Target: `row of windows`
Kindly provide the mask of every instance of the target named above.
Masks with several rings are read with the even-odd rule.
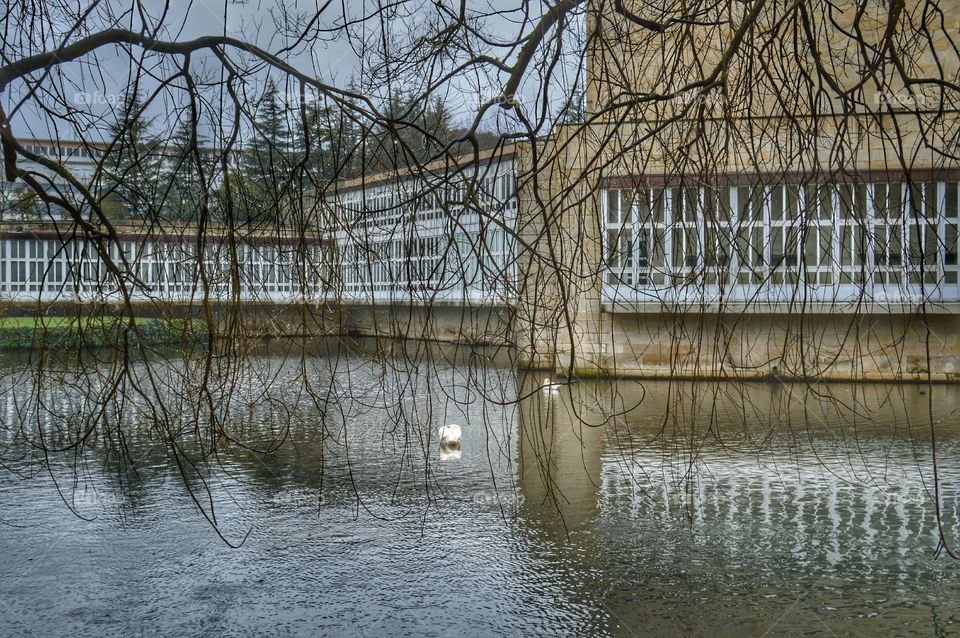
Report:
[[[723,188],[613,189],[604,192],[603,203],[606,284],[614,286],[656,287],[686,284],[779,284],[804,283],[817,286],[855,285],[958,284],[958,226],[960,222],[960,185],[955,182],[735,186]]]
[[[921,182],[912,184],[899,183],[738,186],[719,188],[690,187],[682,188],[653,188],[634,190],[611,189],[606,191],[605,212],[607,224],[636,221],[643,223],[695,222],[699,220],[720,223],[735,221],[750,222],[813,220],[832,221],[836,220],[895,219],[910,217],[957,219],[960,215],[958,182]]]
[[[401,239],[388,238],[366,243],[345,242],[332,250],[313,245],[304,251],[293,246],[237,245],[234,260],[225,244],[209,243],[199,259],[195,243],[126,241],[109,246],[110,259],[119,265],[126,261],[124,280],[135,296],[194,295],[200,287],[202,265],[209,290],[219,294],[229,294],[235,276],[239,278],[241,295],[247,297],[300,295],[323,295],[338,290],[352,294],[409,291],[432,291],[455,295],[477,291],[510,291],[513,279],[513,245],[504,229],[496,227],[470,235],[463,233]],[[84,293],[109,295],[117,291],[117,282],[100,258],[93,244],[80,240],[0,239],[0,294],[39,293],[48,295]]]
[[[29,259],[52,259],[56,257],[71,259],[96,258],[97,250],[93,243],[82,240],[9,239],[0,241],[0,258]],[[197,253],[197,244],[188,242],[122,241],[118,243],[110,243],[107,248],[109,255],[116,260],[122,256],[131,261],[150,258],[167,259],[194,259]],[[276,246],[266,245],[236,244],[237,260],[258,259],[270,261],[277,259],[296,259],[302,256],[309,258],[320,254],[321,250],[319,246],[308,246],[305,251],[298,245],[293,244]],[[204,259],[217,259],[229,253],[229,245],[219,242],[207,242],[204,248]]]
[[[104,156],[106,150],[98,148],[90,148],[82,146],[73,147],[69,146],[59,147],[55,145],[45,145],[29,143],[23,146],[29,152],[54,158],[81,158],[98,159]],[[201,151],[205,157],[211,157],[215,155],[215,150],[208,148],[203,148]],[[159,154],[176,157],[178,156],[176,152],[171,153],[169,148],[160,150]]]
[[[303,251],[290,247],[237,245],[235,261],[231,259],[226,245],[211,243],[205,247],[203,259],[198,258],[195,245],[187,243],[126,241],[109,247],[109,255],[119,265],[124,258],[128,264],[123,277],[137,296],[169,293],[192,294],[200,288],[200,269],[202,264],[207,283],[214,292],[230,292],[235,272],[240,282],[240,294],[247,296],[299,294],[302,290],[310,293],[325,290],[328,276],[323,267],[324,253],[318,245]],[[26,240],[0,240],[0,293],[109,293],[117,288],[116,280],[101,260],[93,245],[82,241]]]
[[[31,153],[53,157],[61,157],[68,158],[72,157],[93,158],[103,157],[104,151],[100,149],[88,149],[84,147],[62,147],[33,144],[25,144],[24,148]]]
[[[514,273],[512,243],[503,229],[496,228],[469,235],[463,233],[401,239],[391,238],[360,244],[346,243],[338,248],[334,261],[335,272],[339,273],[344,291],[354,294],[420,291],[446,292],[455,295],[465,292],[480,291],[511,291]]]
[[[385,187],[374,187],[366,191],[355,191],[338,198],[335,213],[340,224],[345,225],[361,222],[370,225],[389,225],[401,220],[429,221],[448,217],[452,208],[478,206],[490,212],[515,209],[516,179],[511,172],[495,174],[492,168],[490,173],[474,181],[469,177],[456,177],[435,183],[427,183],[421,180],[398,182]]]

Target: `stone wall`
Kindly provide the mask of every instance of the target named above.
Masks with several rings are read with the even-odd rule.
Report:
[[[869,312],[865,313],[767,312],[760,309],[719,313],[677,311],[654,313],[610,313],[600,310],[601,333],[594,335],[594,340],[575,345],[577,367],[561,371],[577,376],[606,375],[657,378],[769,378],[851,380],[928,380],[943,381],[960,381],[960,316],[949,312],[911,313]],[[564,361],[571,353],[563,351],[557,359]]]

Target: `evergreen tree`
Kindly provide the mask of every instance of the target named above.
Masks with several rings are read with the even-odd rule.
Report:
[[[385,109],[387,117],[394,121],[393,128],[385,127],[374,133],[373,137],[371,165],[377,170],[401,168],[425,161],[435,154],[451,139],[452,128],[452,116],[444,101],[438,97],[429,101],[410,93],[396,92],[389,99]]]
[[[323,104],[313,104],[308,107],[306,125],[309,129],[309,137],[298,131],[296,146],[304,152],[308,138],[310,147],[307,157],[306,168],[312,180],[322,186],[334,179],[344,179],[352,177],[359,173],[361,136],[359,127],[350,117],[348,112],[338,104]]]
[[[159,142],[150,133],[152,119],[142,116],[143,102],[138,92],[132,91],[125,96],[121,110],[109,128],[112,146],[104,162],[104,184],[106,197],[118,203],[124,217],[156,217],[159,213],[161,192],[159,188],[160,178],[160,165]]]
[[[298,161],[305,157],[305,169],[309,179],[318,180],[323,180],[327,179],[330,147],[330,138],[328,129],[329,113],[329,107],[314,103],[307,106],[305,122],[298,122],[293,139],[293,147]]]
[[[587,119],[586,106],[586,96],[585,91],[581,88],[576,88],[568,101],[565,105],[560,114],[559,121],[563,124],[581,124],[585,123]]]
[[[194,149],[193,137],[195,126],[191,121],[184,121],[174,132],[164,158],[163,175],[167,196],[164,207],[165,216],[172,219],[195,220],[199,217],[204,185],[197,164],[196,152],[203,143],[202,137],[198,134],[196,144],[198,148]],[[204,172],[207,176],[211,167],[204,167]],[[201,152],[201,162],[206,161]]]
[[[287,113],[275,84],[271,80],[258,104],[253,123],[253,130],[242,161],[243,174],[252,191],[244,201],[243,213],[246,218],[259,220],[276,219],[280,216],[295,157],[292,151],[291,134],[287,121]]]

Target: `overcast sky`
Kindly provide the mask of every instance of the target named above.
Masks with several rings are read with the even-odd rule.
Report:
[[[283,25],[304,16],[313,16],[326,0],[170,0],[168,15],[163,21],[168,39],[186,40],[205,35],[226,33],[253,43],[271,52],[281,50],[289,41],[283,33]],[[286,60],[299,69],[328,83],[344,87],[354,78],[369,73],[355,52],[342,26],[345,21],[355,20],[377,6],[375,2],[333,0],[322,13],[316,27],[329,32],[320,35],[309,48],[302,46],[296,55],[285,55]],[[122,98],[134,73],[134,65],[123,51],[109,46],[80,64],[62,65],[56,78],[68,104],[103,117],[98,126],[113,118],[111,110]],[[523,0],[492,0],[468,3],[469,10],[485,14],[484,24],[494,34],[505,39],[517,38]],[[13,119],[15,133],[22,136],[76,138],[79,133],[36,107],[24,106]],[[461,120],[469,119],[481,101],[496,93],[498,86],[488,86],[477,92],[475,80],[466,79],[450,84],[446,97]],[[418,11],[402,11],[391,17],[387,30],[402,36],[405,30],[425,27],[430,13],[438,11],[429,0],[416,4]],[[123,11],[131,6],[128,0],[110,5],[111,16],[120,16],[121,27],[139,29],[141,22],[135,12]],[[210,55],[193,60],[192,68],[201,78],[205,72],[219,78],[220,66]],[[520,90],[520,98],[535,104],[539,78],[532,77]],[[174,106],[169,100],[156,103],[150,114],[160,121]],[[12,104],[22,93],[22,84],[3,95],[4,106],[10,113]],[[153,69],[159,78],[172,72],[170,61],[180,58],[166,58],[166,67]],[[143,90],[156,87],[156,80],[146,77]],[[160,2],[143,2],[156,13]],[[378,29],[378,24],[370,21],[364,30]],[[83,136],[92,131],[92,127],[80,132]],[[355,35],[361,33],[358,27],[352,30]]]

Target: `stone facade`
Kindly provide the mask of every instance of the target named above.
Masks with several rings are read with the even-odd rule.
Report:
[[[957,241],[960,130],[957,38],[960,2],[871,4],[858,16],[855,5],[720,5],[699,16],[654,15],[635,2],[633,20],[617,13],[612,0],[593,0],[588,15],[588,122],[565,126],[518,155],[519,191],[518,229],[528,253],[521,252],[520,354],[524,363],[575,375],[597,375],[953,380],[957,371],[960,334]],[[608,202],[613,189],[633,197],[617,218]],[[653,212],[658,197],[666,202],[659,222]],[[848,36],[859,28],[864,47]]]

